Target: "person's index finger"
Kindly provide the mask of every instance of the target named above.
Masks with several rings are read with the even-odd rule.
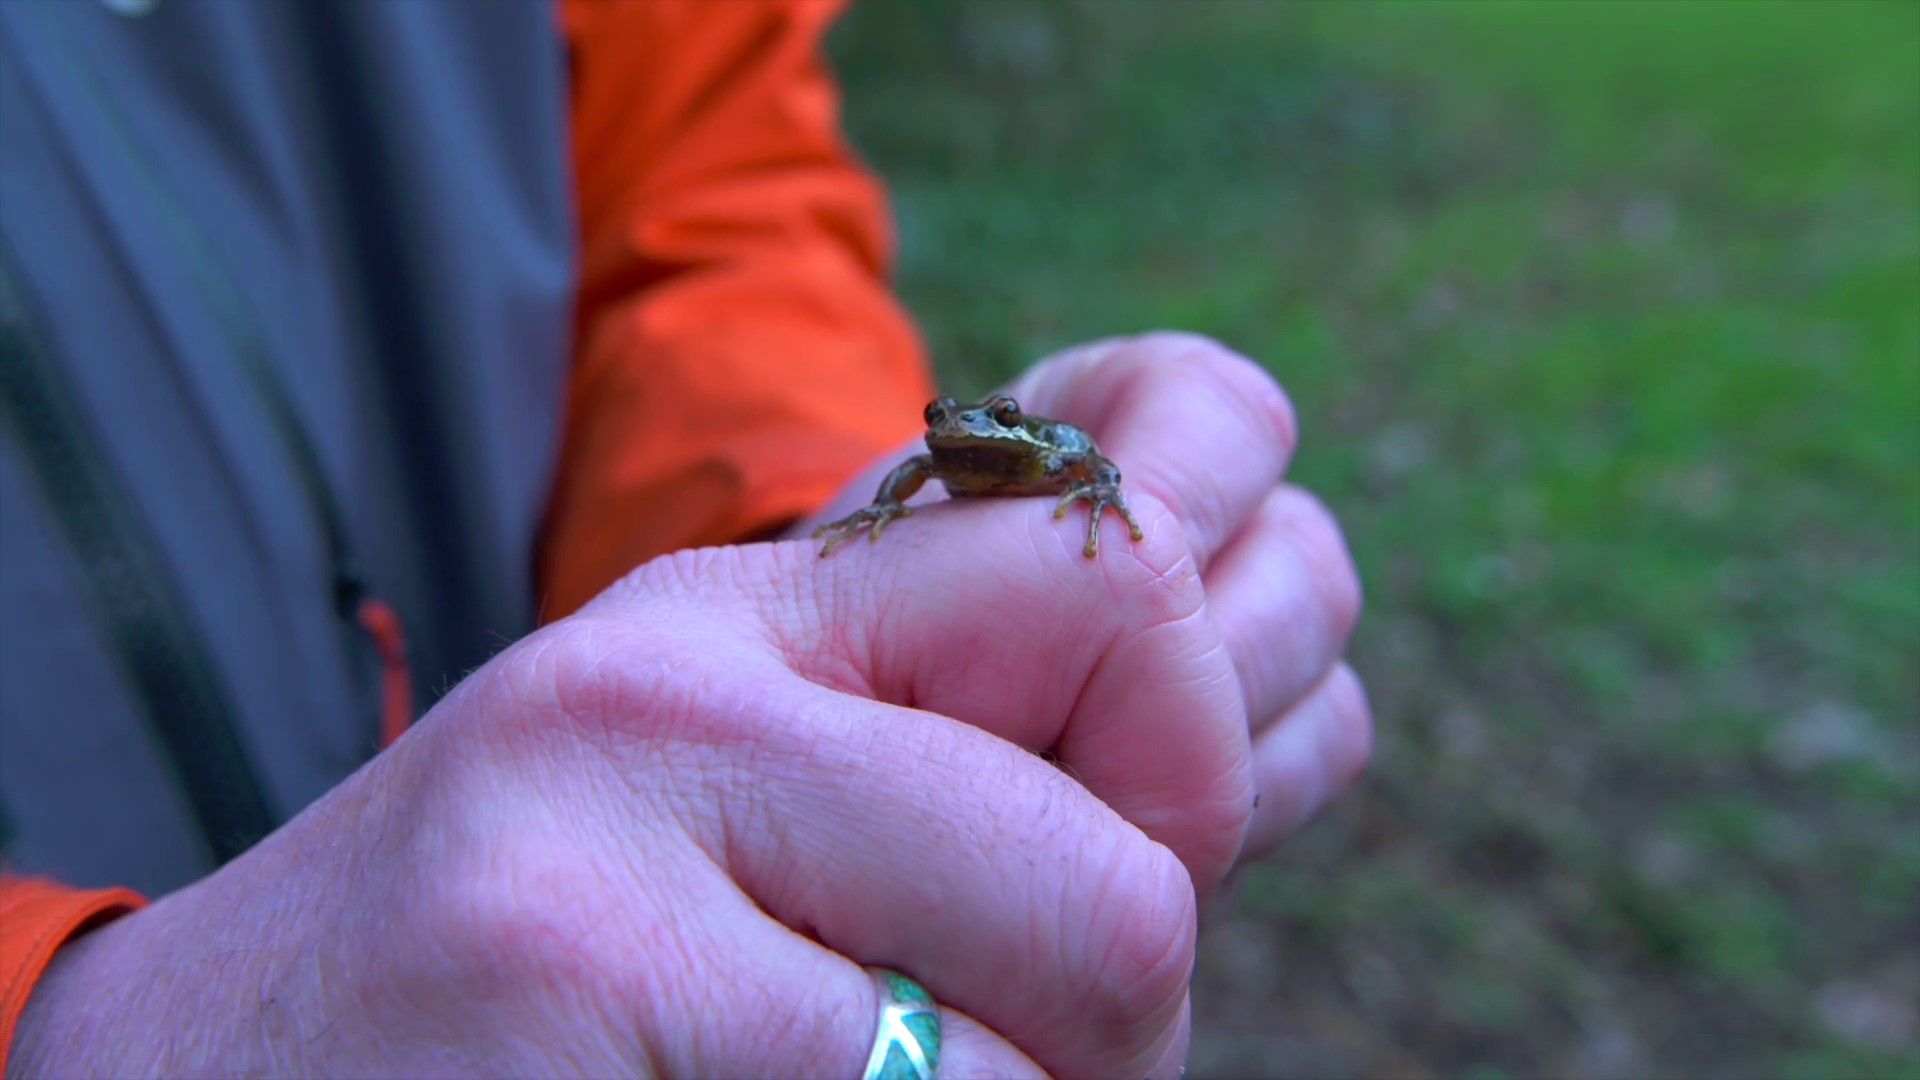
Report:
[[[1297,441],[1297,422],[1290,402],[1273,378],[1253,362],[1208,339],[1189,334],[1163,333],[1116,341],[1071,352],[1046,362],[1021,381],[1018,391],[1031,397],[1033,412],[1070,412],[1061,418],[1088,427],[1104,453],[1123,473],[1123,491],[1149,490],[1174,509],[1203,570],[1283,475]]]
[[[1159,500],[1144,492],[1134,505],[1144,539],[1131,542],[1119,522],[1109,523],[1097,558],[1082,555],[1085,521],[1055,521],[1051,499],[966,499],[933,504],[891,527],[878,543],[848,543],[823,560],[810,545],[784,545],[779,558],[794,598],[774,620],[774,633],[794,670],[819,685],[954,717],[1033,752],[1055,750],[1074,778],[1181,858],[1204,892],[1230,867],[1251,802],[1246,722],[1230,658],[1205,612],[1204,587],[1177,521]]]

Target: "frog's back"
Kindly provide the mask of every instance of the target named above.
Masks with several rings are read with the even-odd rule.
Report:
[[[1047,421],[1044,439],[1057,453],[1065,455],[1082,455],[1096,451],[1096,447],[1090,436],[1082,428],[1060,421]]]

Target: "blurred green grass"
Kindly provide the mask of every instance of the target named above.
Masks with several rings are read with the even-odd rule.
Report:
[[[1268,365],[1298,403],[1304,440],[1292,474],[1340,512],[1370,594],[1354,649],[1380,724],[1377,765],[1360,791],[1244,881],[1204,939],[1194,1063],[1198,1075],[1920,1075],[1920,365],[1920,3],[1268,3],[1257,0],[997,0],[991,3],[867,2],[835,34],[854,141],[890,182],[901,233],[901,288],[927,332],[949,392],[983,391],[1049,350],[1092,337],[1170,326],[1210,333]]]

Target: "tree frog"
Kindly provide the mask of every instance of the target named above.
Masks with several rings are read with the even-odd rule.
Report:
[[[885,477],[873,503],[837,521],[818,527],[813,538],[826,537],[821,558],[868,526],[870,540],[877,540],[888,523],[913,512],[903,503],[931,477],[940,480],[952,497],[1018,496],[1062,493],[1052,515],[1059,520],[1076,499],[1089,501],[1091,513],[1083,555],[1092,558],[1098,553],[1098,524],[1103,510],[1113,508],[1126,522],[1134,542],[1144,538],[1120,491],[1121,473],[1084,430],[1064,422],[1024,413],[1014,398],[996,393],[977,405],[963,406],[945,395],[930,402],[924,411],[928,452],[908,459]]]

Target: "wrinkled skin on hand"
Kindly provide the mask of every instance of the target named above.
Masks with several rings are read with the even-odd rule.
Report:
[[[1361,607],[1361,587],[1339,526],[1317,498],[1282,479],[1299,440],[1294,408],[1271,376],[1251,361],[1202,336],[1161,332],[1096,341],[1064,351],[1036,365],[1005,390],[1029,411],[1059,418],[1088,430],[1125,473],[1127,489],[1156,496],[1181,530],[1202,580],[1206,619],[1213,623],[1232,660],[1253,745],[1253,768],[1259,800],[1241,854],[1242,863],[1269,853],[1356,778],[1372,751],[1371,715],[1361,683],[1342,657]],[[861,505],[871,482],[912,451],[910,447],[878,463],[807,523],[832,520]],[[994,514],[985,507],[923,510],[916,519],[933,519],[938,512]],[[909,542],[911,522],[888,535],[891,542]]]
[[[28,1004],[9,1068],[24,1075],[192,1073],[715,1075],[858,1075],[873,1036],[875,993],[858,964],[885,963],[919,978],[942,1004],[949,1075],[1174,1075],[1182,1059],[1197,907],[1245,852],[1274,842],[1347,781],[1366,754],[1367,719],[1356,681],[1336,661],[1358,599],[1336,530],[1314,502],[1276,482],[1292,442],[1292,412],[1265,373],[1205,340],[1174,336],[1096,344],[1054,360],[1014,388],[1033,408],[1086,426],[1125,468],[1145,539],[1082,557],[1082,527],[1053,520],[1050,500],[980,500],[929,508],[887,538],[821,561],[806,541],[685,552],[643,566],[574,616],[527,637],[469,677],[394,747],[223,870],[65,948]],[[873,491],[870,475],[854,481],[821,521]]]

